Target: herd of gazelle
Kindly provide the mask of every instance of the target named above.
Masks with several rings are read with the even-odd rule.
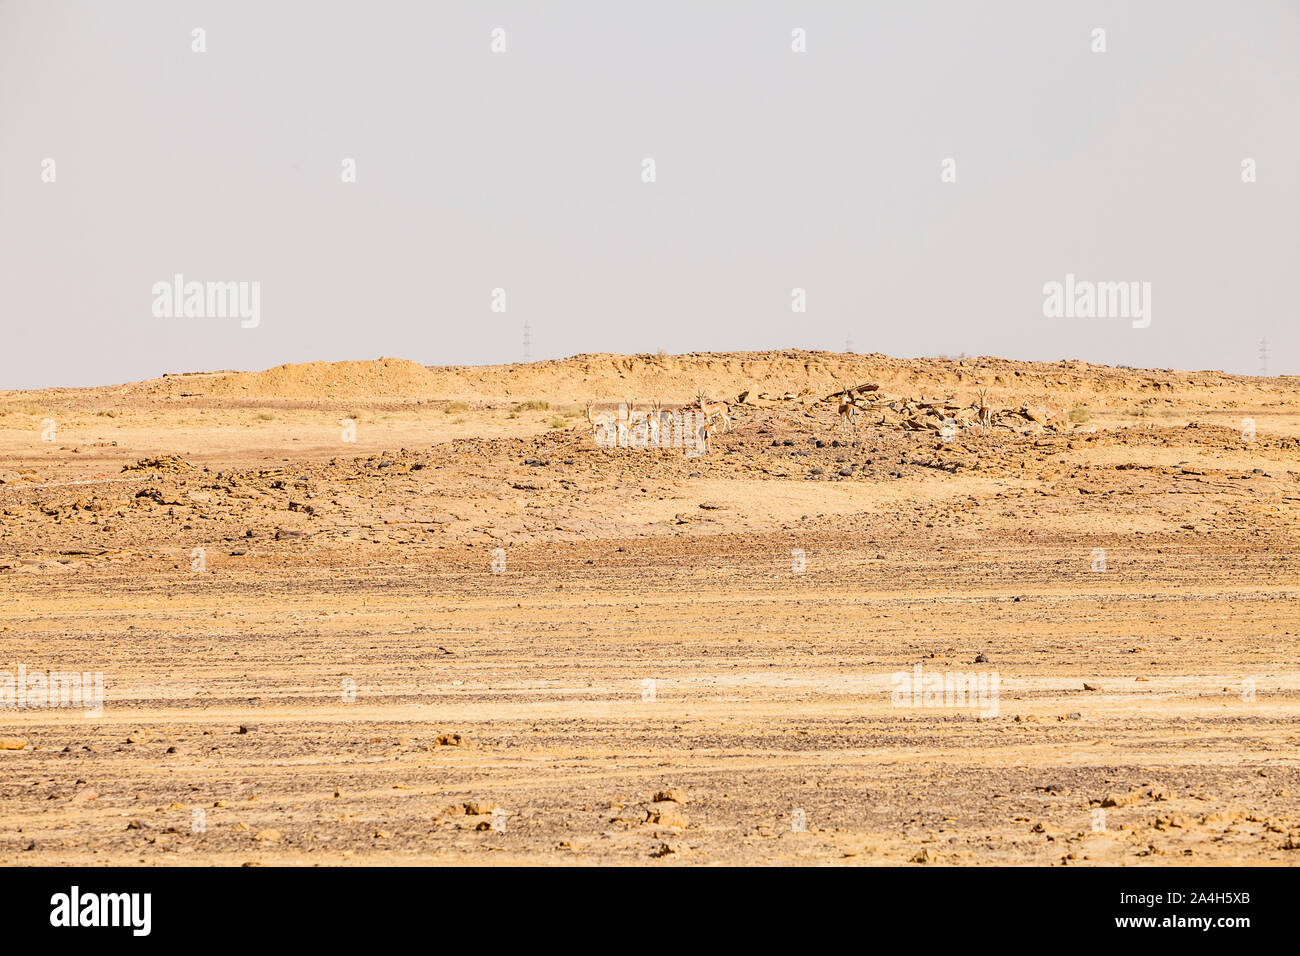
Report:
[[[637,409],[633,400],[625,399],[620,408],[619,427],[653,444],[658,444],[661,434],[671,427],[672,413],[665,410],[659,400],[652,401],[650,409]],[[728,403],[711,401],[700,391],[695,398],[695,406],[685,406],[682,410],[688,412],[698,407],[701,423],[697,430],[696,436],[703,451],[708,452],[711,437],[718,432],[729,432],[732,428],[732,421],[728,413]],[[600,427],[592,400],[586,403],[586,417],[593,429]]]
[[[649,410],[637,410],[633,400],[626,399],[619,411],[626,416],[618,424],[630,432],[638,432],[652,443],[657,443],[664,428],[670,427],[671,414],[663,409],[660,401],[654,400]],[[728,413],[728,403],[710,401],[701,390],[695,397],[695,406],[699,409],[703,421],[697,431],[697,437],[704,451],[708,451],[712,434],[732,431],[732,421]],[[856,436],[856,415],[858,408],[855,402],[852,388],[842,387],[837,409],[839,427],[846,429]],[[979,389],[974,407],[981,432],[985,434],[992,425],[992,409],[987,403],[987,389]],[[586,403],[586,416],[593,429],[599,427],[592,400]],[[691,411],[691,406],[686,406],[685,411]]]

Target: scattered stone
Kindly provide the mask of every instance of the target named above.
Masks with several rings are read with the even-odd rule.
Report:
[[[166,455],[137,460],[134,464],[123,465],[122,471],[127,472],[145,470],[153,470],[175,472],[187,470],[193,467],[187,460],[175,455]]]
[[[1141,791],[1134,791],[1127,794],[1121,795],[1108,794],[1103,797],[1100,804],[1103,808],[1110,807],[1122,807],[1136,803],[1142,796]]]
[[[684,844],[678,843],[660,843],[658,847],[651,852],[651,858],[663,858],[672,855],[684,855],[690,851]]]
[[[652,824],[676,828],[684,828],[688,826],[688,819],[677,803],[670,801],[656,803],[647,811],[646,822]]]

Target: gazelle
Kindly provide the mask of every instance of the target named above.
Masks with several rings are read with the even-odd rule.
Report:
[[[636,431],[637,435],[635,440],[643,444],[648,437],[649,428],[648,413],[636,410],[632,399],[626,399],[626,426],[631,440],[632,433]]]
[[[711,426],[715,418],[721,420],[722,424],[721,431],[726,432],[731,431],[732,425],[731,419],[727,413],[728,405],[724,402],[709,402],[701,391],[696,397],[696,401],[705,419],[707,425]]]
[[[987,389],[981,389],[977,394],[977,420],[982,433],[986,433],[992,424],[992,409],[987,405],[986,401]]]
[[[710,439],[715,428],[707,418],[697,430],[697,435],[696,450],[702,454],[708,454],[710,450]]]
[[[671,430],[671,417],[668,413],[663,411],[661,402],[657,399],[652,402],[652,409],[648,416],[649,437],[650,443],[657,446],[660,442],[661,432],[665,423],[668,422]]]
[[[857,410],[852,398],[851,390],[845,388],[838,408],[839,423],[841,427],[847,426],[851,434],[856,434],[856,425],[855,418]]]
[[[616,422],[609,412],[596,413],[594,402],[588,401],[586,405],[586,417],[592,429],[596,444],[602,447],[617,446],[622,435],[623,426],[621,422]]]

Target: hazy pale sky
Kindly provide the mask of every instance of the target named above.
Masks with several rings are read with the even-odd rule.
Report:
[[[752,2],[229,2],[0,1],[0,388],[106,384],[183,371],[395,356],[435,365],[520,361],[524,322],[531,326],[535,359],[579,353],[806,348],[913,355],[970,354],[1258,373],[1260,338],[1268,337],[1271,373],[1300,373],[1300,5],[1295,2]],[[1121,318],[1044,318],[1044,285],[1073,273],[1079,280],[1151,282],[1150,327]],[[179,273],[189,281],[260,282],[260,324],[244,329],[237,317],[156,317],[153,286]],[[792,289],[806,289],[807,312],[792,312]],[[940,180],[945,159],[955,159],[956,182]],[[794,29],[806,31],[806,53],[792,50]],[[505,289],[505,313],[491,310],[495,288]],[[643,182],[643,159],[655,160],[655,182]],[[355,159],[356,182],[342,181],[346,158]],[[1256,182],[1243,182],[1243,160],[1254,160]],[[506,52],[491,50],[499,27]]]

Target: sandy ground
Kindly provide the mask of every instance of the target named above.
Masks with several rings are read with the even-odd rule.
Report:
[[[1296,380],[982,359],[930,360],[793,352],[676,356],[590,356],[509,368],[425,368],[399,359],[185,376],[97,389],[0,392],[0,749],[0,781],[0,864],[514,863],[567,864],[1289,864],[1300,861],[1300,423]],[[581,404],[686,403],[699,389],[732,402],[733,432],[715,436],[710,454],[597,446]],[[103,672],[102,716],[74,708],[4,707],[4,676],[25,672]],[[893,674],[973,674],[998,684],[978,705],[897,695]],[[967,407],[983,387],[997,416],[986,434],[959,410],[955,436],[899,425],[927,401]],[[851,437],[824,396],[838,385],[878,384]]]

